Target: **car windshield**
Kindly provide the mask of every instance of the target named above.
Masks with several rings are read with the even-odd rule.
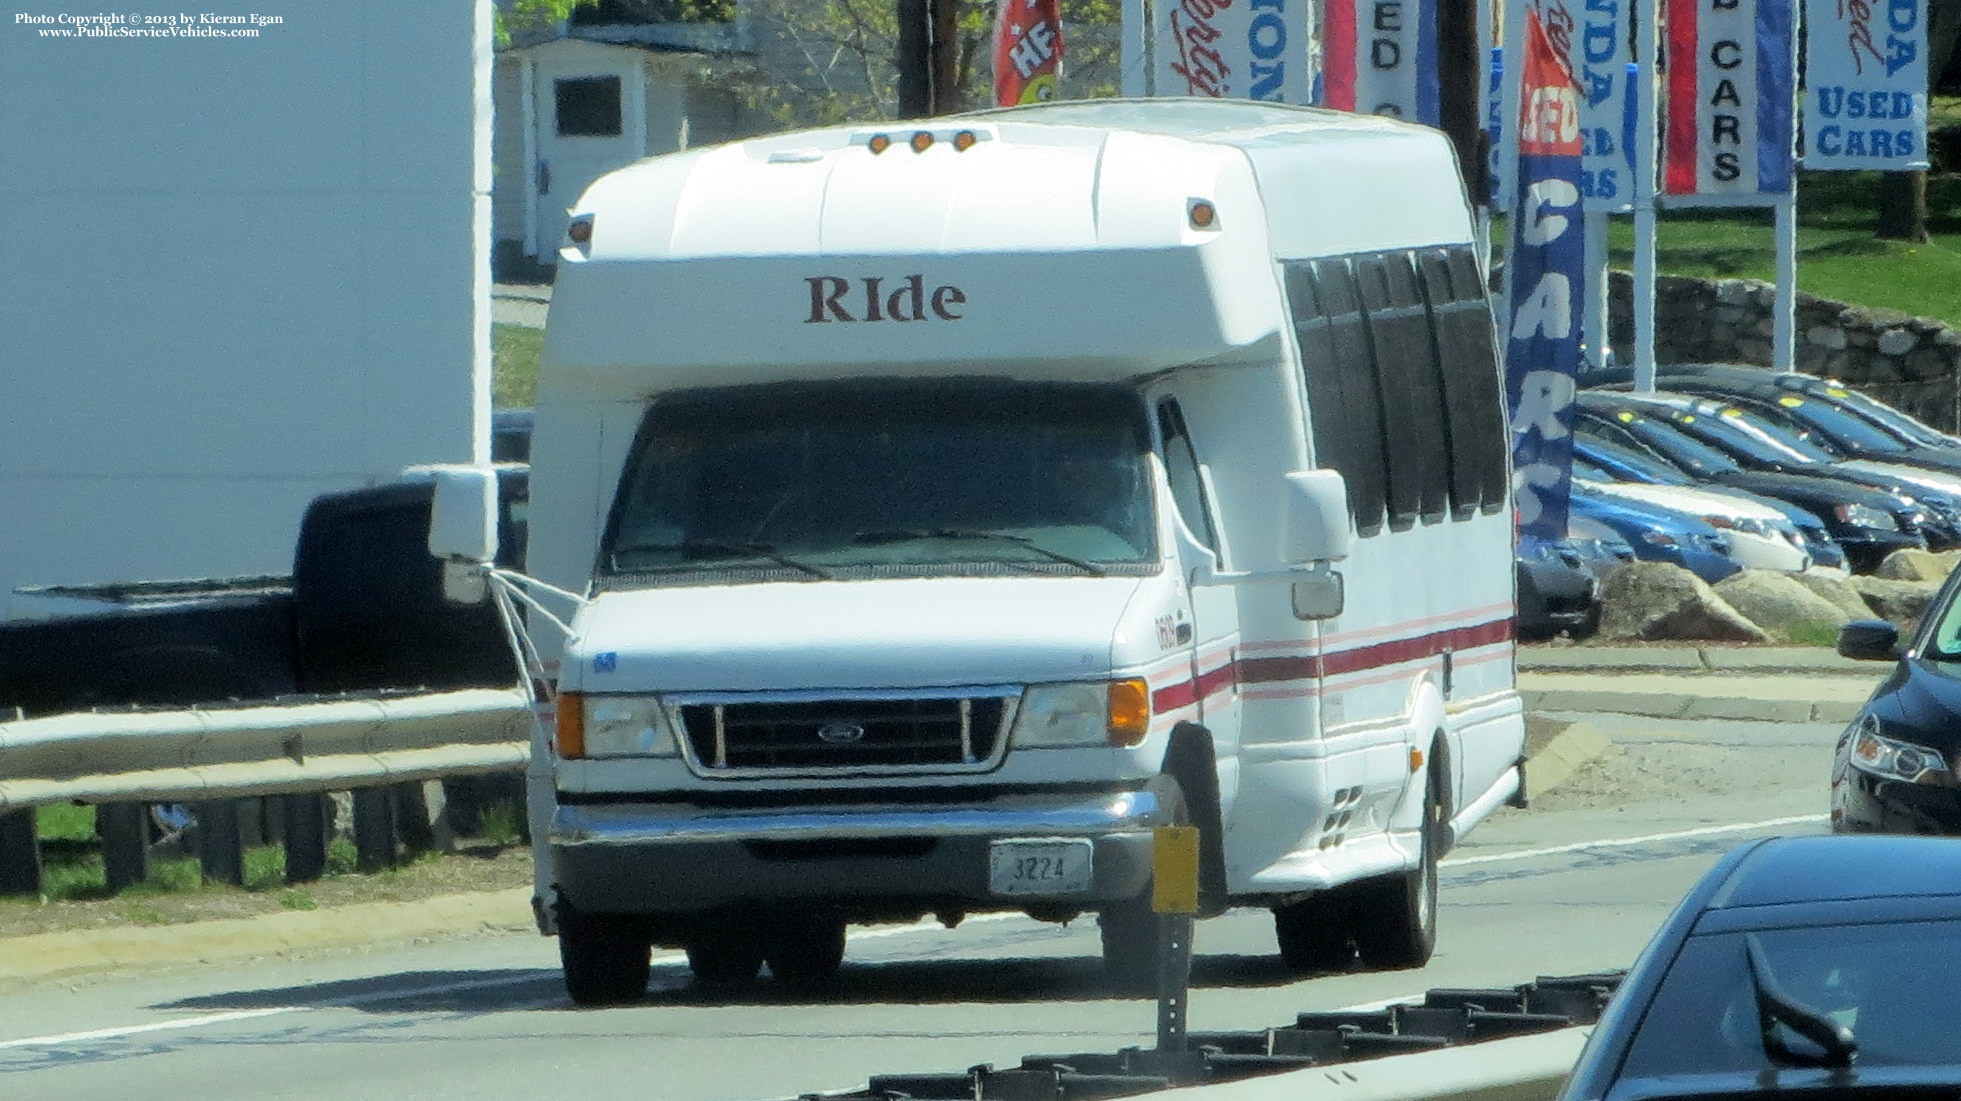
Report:
[[[1961,952],[1961,921],[1943,920],[1792,928],[1691,937],[1663,980],[1632,1042],[1622,1070],[1623,1079],[1707,1073],[1763,1072],[1787,1066],[1768,1054],[1745,943],[1754,937],[1766,977],[1793,1001],[1850,1029],[1856,1041],[1858,1067],[1961,1063],[1954,1023],[1961,1020],[1961,984],[1954,983],[1947,964]],[[1800,1055],[1820,1053],[1818,1047],[1783,1024],[1771,1024],[1774,1039]]]
[[[1652,454],[1618,446],[1595,439],[1588,439],[1578,445],[1588,458],[1599,463],[1610,464],[1636,479],[1656,484],[1684,486],[1694,484],[1694,480],[1666,460]]]
[[[1811,400],[1795,395],[1781,395],[1775,404],[1785,411],[1785,415],[1829,439],[1843,449],[1853,452],[1872,454],[1895,454],[1905,452],[1908,448],[1900,439],[1865,420],[1823,401]]]
[[[700,392],[659,401],[650,411],[631,457],[601,558],[600,573],[616,579],[708,570],[762,570],[818,579],[853,573],[907,576],[1008,573],[1101,574],[1116,566],[1136,573],[1157,561],[1141,405],[1133,391],[1117,387],[1017,384],[873,385],[860,381],[801,387]]]
[[[1726,407],[1716,414],[1682,412],[1673,417],[1673,422],[1684,430],[1737,455],[1758,463],[1803,466],[1831,462],[1835,457],[1789,432],[1733,407]]]
[[[1827,386],[1820,395],[1822,399],[1839,405],[1906,440],[1925,446],[1942,447],[1955,447],[1955,440],[1909,415],[1865,394],[1838,386]]]
[[[1614,415],[1615,422],[1635,439],[1668,458],[1672,462],[1702,479],[1737,472],[1742,468],[1725,454],[1671,426],[1647,417],[1624,411]]]

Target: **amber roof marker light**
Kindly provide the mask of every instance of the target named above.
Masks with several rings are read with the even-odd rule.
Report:
[[[922,130],[913,134],[910,140],[910,145],[915,153],[923,153],[933,145],[935,139],[931,131]]]
[[[972,130],[962,130],[953,137],[953,145],[956,151],[963,152],[975,145],[978,140],[977,135]]]
[[[567,237],[572,244],[583,246],[590,244],[593,228],[593,220],[591,215],[573,218],[567,225]]]
[[[1218,213],[1214,204],[1208,200],[1195,198],[1188,200],[1187,210],[1188,222],[1193,229],[1208,230],[1218,230]]]
[[[891,144],[890,136],[883,134],[876,134],[871,137],[867,143],[867,147],[871,153],[875,155],[883,153]]]

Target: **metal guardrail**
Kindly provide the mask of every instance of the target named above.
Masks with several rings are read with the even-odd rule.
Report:
[[[1397,1004],[1381,1010],[1302,1013],[1292,1024],[1249,1032],[1190,1032],[1185,1052],[1130,1048],[1115,1052],[1027,1056],[1018,1067],[1000,1070],[985,1064],[957,1074],[893,1074],[872,1076],[863,1091],[801,1095],[798,1101],[1077,1101],[1138,1097],[1177,1088],[1179,1097],[1220,1101],[1276,1101],[1309,1093],[1349,1101],[1545,1101],[1555,1095],[1622,975],[1612,973],[1540,979],[1510,988],[1431,990],[1420,1004]]]
[[[0,813],[56,802],[179,802],[342,789],[522,767],[529,753],[531,715],[529,697],[516,688],[259,703],[165,711],[85,712],[0,723]]]

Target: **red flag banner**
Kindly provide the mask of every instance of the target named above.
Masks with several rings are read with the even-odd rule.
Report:
[[[1004,106],[1041,102],[1054,98],[1063,50],[1063,40],[1057,0],[1001,0],[997,19],[994,54],[994,85],[997,105]]]

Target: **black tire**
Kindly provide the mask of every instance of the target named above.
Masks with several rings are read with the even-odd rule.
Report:
[[[1388,970],[1420,968],[1429,962],[1435,948],[1438,883],[1437,863],[1444,831],[1443,804],[1436,789],[1437,775],[1433,770],[1426,788],[1422,827],[1418,833],[1421,850],[1417,868],[1404,873],[1368,880],[1356,885],[1356,920],[1352,926],[1357,949],[1364,964],[1373,969]]]
[[[1346,893],[1340,890],[1318,892],[1306,899],[1277,906],[1273,909],[1276,936],[1282,961],[1291,969],[1305,974],[1347,971],[1357,954],[1353,944],[1352,921]]]
[[[819,983],[834,977],[841,966],[846,947],[846,924],[837,914],[826,911],[783,913],[773,918],[763,932],[761,953],[775,980],[796,984]]]
[[[643,998],[650,975],[651,942],[633,919],[625,916],[566,913],[559,920],[558,938],[565,985],[572,1002],[583,1007],[628,1004]]]
[[[694,979],[699,985],[731,986],[751,983],[757,978],[764,963],[763,941],[753,924],[745,921],[730,920],[718,923],[705,923],[691,934],[685,942],[685,950]]]

